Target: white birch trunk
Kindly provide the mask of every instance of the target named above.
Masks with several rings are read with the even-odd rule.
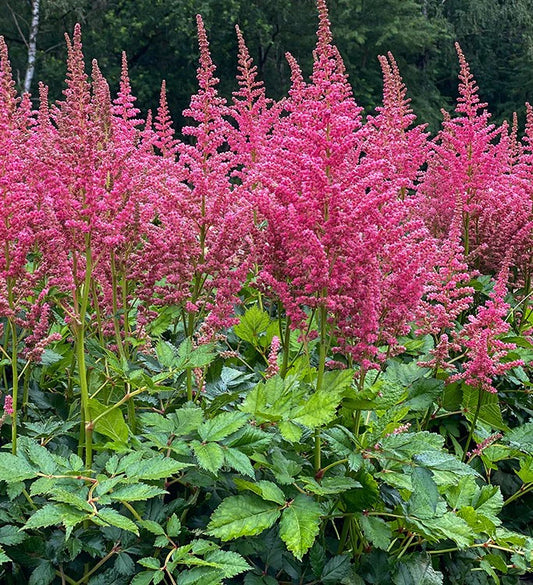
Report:
[[[40,0],[32,0],[32,16],[28,46],[28,54],[27,67],[24,82],[24,92],[30,92],[31,85],[34,73],[37,49],[37,38],[39,23],[39,18]]]

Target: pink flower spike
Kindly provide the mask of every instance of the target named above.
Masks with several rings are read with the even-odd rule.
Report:
[[[6,395],[4,399],[4,414],[11,416],[14,414],[13,403],[13,399],[11,395]]]

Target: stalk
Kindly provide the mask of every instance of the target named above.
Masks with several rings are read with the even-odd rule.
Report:
[[[485,391],[480,388],[478,391],[478,399],[473,421],[472,421],[466,443],[464,449],[462,458],[462,462],[465,462],[469,446],[472,440],[473,435],[477,421],[479,416],[482,403],[484,396]]]
[[[12,429],[12,453],[16,456],[17,446],[17,431],[18,387],[18,354],[17,349],[18,341],[15,323],[10,319],[10,324],[12,340],[11,365],[12,371],[12,400],[13,398],[12,407],[13,409],[11,431]]]
[[[119,285],[114,252],[111,252],[111,259],[112,281],[113,322],[116,342],[122,361],[126,363],[129,361],[128,350],[128,346],[122,341],[122,334],[118,312],[118,299],[117,290]],[[120,279],[120,287],[123,316],[124,336],[127,341],[129,335],[127,297],[127,286],[124,273]],[[132,432],[136,433],[136,412],[135,405],[133,400],[129,400],[127,405],[128,421]],[[126,386],[126,395],[130,397],[129,387],[129,383]]]
[[[90,244],[90,236],[86,234],[86,261],[85,280],[82,287],[79,314],[79,322],[75,328],[76,357],[78,366],[81,400],[81,416],[80,437],[84,436],[85,448],[85,461],[87,469],[90,469],[92,464],[92,446],[93,424],[90,417],[89,404],[89,394],[87,372],[85,358],[85,339],[86,317],[90,290],[91,286],[92,266],[92,256]]]
[[[289,362],[290,344],[290,321],[289,317],[287,317],[284,335],[282,336],[283,340],[283,357],[282,364],[280,372],[281,377],[285,379],[288,369]],[[280,323],[280,330],[281,328],[281,321]]]
[[[326,354],[327,350],[326,345],[327,317],[327,308],[323,306],[319,308],[320,330],[319,359],[316,384],[316,393],[321,390],[323,382],[325,367]],[[315,472],[319,472],[321,468],[321,443],[320,430],[317,428],[314,433],[314,462]]]

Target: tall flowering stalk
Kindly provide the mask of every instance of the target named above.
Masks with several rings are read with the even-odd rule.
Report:
[[[406,332],[420,298],[429,255],[428,246],[421,243],[427,234],[421,221],[414,219],[408,191],[413,187],[424,153],[426,137],[421,128],[409,130],[413,118],[393,59],[385,65],[385,102],[379,114],[365,125],[346,76],[341,56],[332,41],[326,3],[321,0],[317,3],[320,20],[311,81],[306,83],[295,60],[288,56],[292,72],[292,86],[280,117],[260,149],[256,167],[256,204],[266,223],[262,236],[260,281],[281,303],[292,328],[305,327],[309,313],[315,316],[319,347],[316,387],[322,386],[327,352],[332,348],[347,355],[350,362],[359,366],[359,383],[363,383],[367,369],[378,367],[386,354],[379,348],[388,346],[389,355],[399,350],[397,337]],[[320,468],[320,444],[318,436],[315,443],[315,467]],[[412,150],[418,153],[413,159]]]
[[[426,232],[420,222],[411,221],[406,192],[412,185],[418,171],[416,159],[409,167],[407,150],[424,143],[425,138],[419,129],[413,135],[406,130],[411,121],[397,74],[389,71],[386,77],[388,94],[381,117],[363,126],[360,107],[355,103],[338,50],[331,43],[331,35],[325,2],[318,2],[320,20],[313,72],[310,83],[305,82],[294,59],[289,56],[293,83],[280,120],[275,126],[257,163],[257,204],[266,221],[260,278],[281,302],[294,328],[301,326],[307,320],[306,307],[318,315],[318,329],[321,339],[318,372],[319,384],[323,374],[326,349],[334,345],[361,366],[361,372],[377,365],[382,356],[379,345],[396,344],[395,338],[404,331],[421,294],[426,252],[419,242]],[[389,127],[387,138],[377,129]]]
[[[128,358],[127,345],[130,334],[130,312],[135,299],[129,281],[134,266],[138,270],[138,259],[144,246],[145,236],[153,219],[153,183],[147,179],[150,170],[157,169],[157,160],[150,141],[141,139],[141,129],[129,83],[126,61],[124,55],[119,95],[111,102],[108,85],[94,62],[91,82],[86,74],[79,26],[76,26],[72,40],[67,38],[68,56],[68,72],[65,99],[52,109],[49,120],[45,104],[41,108],[39,127],[40,145],[39,171],[43,178],[42,189],[51,195],[53,210],[51,221],[54,229],[44,251],[55,262],[56,286],[66,295],[62,305],[75,340],[81,399],[83,437],[87,467],[91,464],[93,427],[89,406],[89,393],[85,357],[85,342],[94,321],[101,335],[113,335],[119,352],[124,358]],[[129,402],[130,424],[134,426],[134,407]],[[54,254],[54,247],[63,252]]]
[[[477,310],[476,315],[470,315],[467,323],[457,336],[457,343],[464,348],[466,358],[462,365],[461,370],[450,377],[449,381],[461,380],[478,390],[478,397],[476,410],[471,424],[468,438],[464,448],[463,459],[466,459],[468,450],[480,412],[485,393],[496,393],[498,389],[494,385],[494,379],[515,367],[524,365],[523,360],[511,360],[507,359],[509,352],[516,349],[516,343],[503,341],[502,337],[509,331],[510,325],[506,320],[506,316],[509,310],[509,305],[504,301],[507,291],[506,287],[509,275],[508,266],[504,265],[489,296],[489,300]]]
[[[211,59],[208,40],[202,18],[197,17],[200,58],[197,76],[199,87],[184,115],[192,120],[193,124],[183,127],[183,132],[187,141],[172,143],[178,154],[173,183],[167,185],[166,195],[159,200],[158,215],[161,225],[161,238],[157,245],[164,250],[165,262],[159,262],[161,282],[158,292],[162,303],[182,306],[185,335],[192,338],[201,324],[200,342],[212,340],[216,331],[234,323],[233,308],[238,301],[237,295],[247,276],[250,265],[250,237],[252,213],[242,190],[234,186],[232,176],[238,162],[234,151],[229,146],[229,137],[235,132],[227,118],[230,112],[225,100],[218,94],[215,67]],[[163,102],[158,123],[159,146],[166,150]],[[188,396],[192,399],[192,377],[188,381]]]
[[[515,191],[510,180],[510,145],[505,124],[499,127],[491,123],[486,103],[481,102],[478,93],[478,88],[460,46],[456,44],[460,67],[459,80],[459,95],[454,117],[445,113],[442,128],[433,144],[427,171],[419,188],[423,201],[420,210],[433,234],[439,238],[446,238],[456,212],[461,213],[463,246],[470,265],[480,269],[485,257],[493,258],[490,250],[492,235],[502,229],[508,236],[513,224],[504,220],[506,215],[500,210],[512,208],[516,202]],[[499,257],[499,265],[490,267],[499,271],[504,257]],[[499,225],[496,220],[498,216],[504,222]]]
[[[46,202],[34,192],[35,182],[33,172],[35,161],[32,129],[35,123],[28,94],[21,99],[17,95],[12,77],[6,44],[0,36],[0,296],[0,318],[3,322],[3,343],[0,348],[11,364],[12,404],[10,411],[12,419],[12,450],[16,453],[17,443],[17,415],[19,407],[19,379],[32,361],[38,361],[46,345],[58,336],[49,336],[49,316],[50,308],[46,301],[48,291],[47,262],[39,252],[39,245],[46,233]],[[27,360],[23,371],[19,371],[19,360],[24,356]],[[7,376],[4,369],[4,382],[7,390]],[[21,356],[21,341],[25,346]],[[33,259],[28,260],[31,252]]]

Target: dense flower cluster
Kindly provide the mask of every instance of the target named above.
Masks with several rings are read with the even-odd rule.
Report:
[[[197,19],[200,55],[197,91],[184,115],[191,120],[178,137],[173,128],[163,83],[157,115],[140,118],[130,86],[125,54],[118,94],[114,100],[96,62],[87,76],[79,25],[68,43],[68,70],[64,99],[50,107],[46,87],[41,86],[39,111],[33,112],[29,96],[17,97],[4,41],[0,45],[0,314],[5,332],[25,337],[26,357],[38,361],[46,345],[60,336],[50,327],[53,320],[69,325],[79,340],[93,323],[121,353],[133,337],[141,342],[154,307],[175,306],[186,336],[200,343],[214,339],[218,331],[233,324],[241,287],[249,280],[277,304],[292,329],[302,329],[302,339],[317,337],[362,370],[379,367],[386,357],[402,351],[400,337],[407,334],[416,319],[420,332],[434,336],[432,367],[448,369],[450,358],[466,351],[467,362],[453,378],[492,392],[494,379],[518,362],[503,362],[513,345],[500,340],[507,333],[505,293],[508,279],[524,300],[524,324],[531,282],[532,248],[533,109],[529,107],[525,141],[518,142],[516,129],[493,125],[459,46],[459,97],[455,115],[445,114],[441,132],[432,141],[422,124],[417,126],[393,55],[379,57],[384,79],[384,102],[367,119],[355,101],[340,54],[332,39],[325,0],[317,0],[320,21],[311,80],[305,81],[295,58],[287,54],[293,82],[287,97],[277,103],[268,98],[238,27],[238,87],[230,104],[220,95],[203,20]],[[472,316],[474,291],[469,281],[481,272],[500,275],[489,300]],[[277,372],[278,337],[272,341],[267,376]],[[456,331],[459,318],[468,323]],[[6,352],[10,335],[4,335]]]

